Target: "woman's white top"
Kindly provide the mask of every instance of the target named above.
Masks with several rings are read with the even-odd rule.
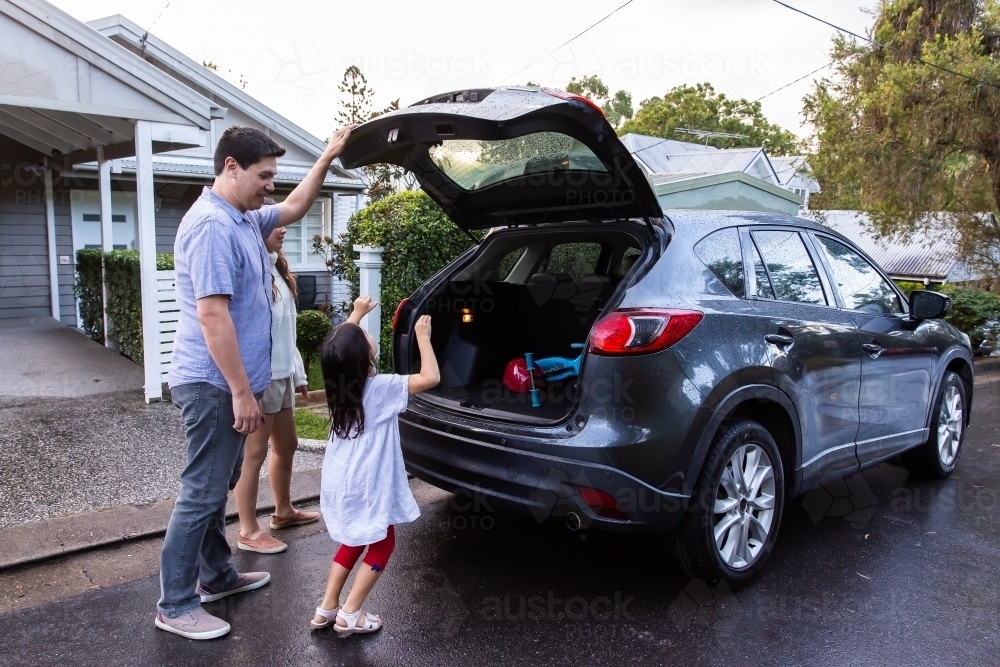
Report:
[[[297,335],[297,310],[288,285],[276,268],[278,253],[269,253],[271,265],[271,273],[278,291],[277,300],[272,303],[271,342],[271,381],[293,378],[293,387],[298,387],[308,383],[302,359],[296,345]]]
[[[326,451],[322,471],[320,499],[322,513],[332,540],[349,546],[371,545],[386,537],[388,525],[410,522],[419,517],[420,512],[408,484],[401,451],[397,416],[406,409],[408,397],[408,376],[381,374],[367,378],[363,400],[365,416],[364,431],[359,437],[343,440],[331,434]]]

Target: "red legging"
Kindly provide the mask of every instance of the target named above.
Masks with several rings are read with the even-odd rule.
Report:
[[[394,549],[395,543],[394,526],[389,524],[386,537],[375,543],[367,545],[367,552],[362,562],[371,567],[374,571],[379,572],[383,571]],[[353,568],[361,554],[365,549],[365,545],[355,546],[341,545],[333,559],[337,563],[349,570]]]

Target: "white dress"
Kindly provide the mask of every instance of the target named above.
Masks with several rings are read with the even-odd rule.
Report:
[[[360,437],[345,440],[331,434],[326,451],[322,471],[320,500],[322,513],[332,540],[349,546],[371,545],[386,537],[388,525],[413,521],[421,514],[408,485],[401,450],[397,416],[406,409],[408,397],[408,376],[381,374],[367,378],[363,398],[365,417],[364,431]]]

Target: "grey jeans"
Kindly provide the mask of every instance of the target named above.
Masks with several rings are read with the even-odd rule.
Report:
[[[196,589],[199,581],[214,590],[225,590],[238,575],[230,560],[232,552],[225,535],[225,517],[228,492],[235,487],[241,472],[245,436],[233,428],[234,416],[232,395],[208,383],[195,383],[171,387],[172,402],[180,411],[186,429],[187,465],[182,473],[180,491],[168,525],[162,549],[160,573],[161,593],[158,609],[172,619],[200,605],[200,598]]]

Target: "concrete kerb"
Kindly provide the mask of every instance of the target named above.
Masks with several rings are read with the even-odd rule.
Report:
[[[37,564],[79,553],[146,538],[163,536],[176,498],[169,498],[144,505],[130,505],[104,510],[83,512],[14,526],[0,530],[0,542],[3,546],[0,555],[0,572]],[[320,470],[308,470],[293,474],[291,494],[293,503],[315,502],[319,499]],[[257,512],[273,511],[274,506],[267,478],[261,480]],[[227,522],[237,518],[234,502],[230,499],[227,509]]]

